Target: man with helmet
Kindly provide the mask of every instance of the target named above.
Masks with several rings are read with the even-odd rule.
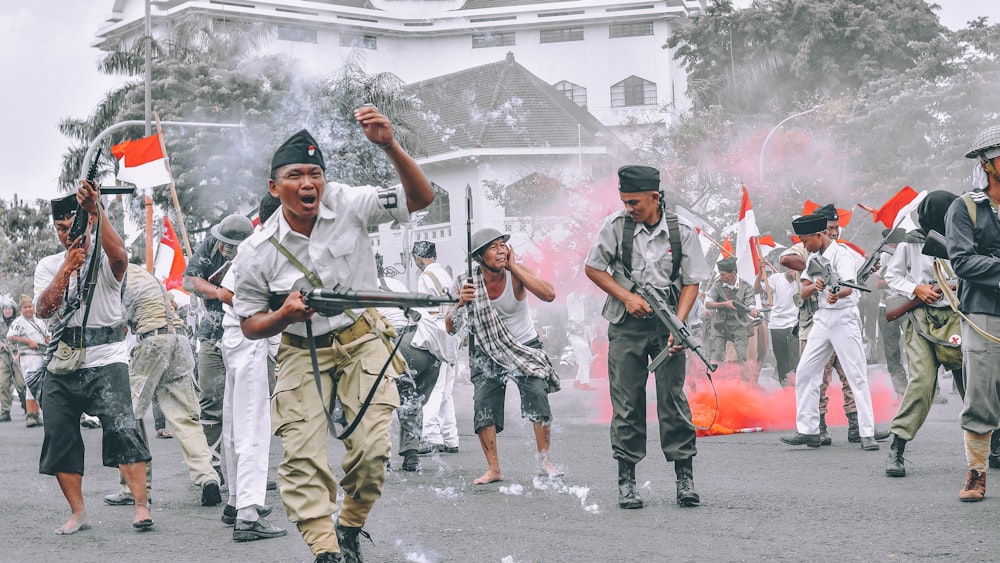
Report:
[[[1000,271],[1000,219],[997,214],[1000,207],[1000,175],[997,170],[1000,153],[1000,124],[985,129],[978,134],[972,148],[965,156],[976,161],[973,171],[974,189],[952,202],[947,212],[945,222],[948,257],[960,282],[958,288],[959,310],[963,314],[961,332],[965,381],[965,398],[960,422],[965,432],[965,449],[969,469],[965,486],[959,496],[962,501],[979,501],[985,497],[987,459],[989,455],[991,437],[1000,424],[1000,365],[996,360],[1000,354]]]
[[[213,465],[223,483],[221,467],[222,453],[223,411],[226,371],[221,345],[223,334],[223,309],[221,280],[236,254],[238,245],[253,232],[252,222],[246,217],[239,214],[231,214],[210,229],[211,234],[200,243],[189,261],[183,277],[183,288],[204,300],[204,315],[197,325],[198,341],[198,354],[197,371],[200,395],[201,421],[207,441],[213,452]],[[221,496],[216,492],[209,497],[219,499],[212,505],[221,503]]]
[[[471,325],[475,346],[470,359],[470,377],[474,387],[474,426],[489,467],[485,473],[474,480],[474,484],[485,484],[502,480],[496,437],[504,429],[504,398],[508,380],[513,380],[521,393],[521,416],[532,421],[542,473],[552,477],[561,475],[549,458],[551,424],[552,416],[547,394],[559,390],[558,378],[533,325],[526,301],[529,292],[545,302],[552,302],[556,296],[553,286],[516,261],[514,250],[507,243],[510,237],[492,228],[483,228],[472,235],[470,252],[477,263],[472,278],[465,281],[460,290],[458,303],[446,316],[446,330],[451,333],[464,326]]]
[[[627,165],[618,169],[620,197],[625,207],[604,219],[587,258],[585,270],[588,278],[608,294],[602,315],[609,321],[609,381],[613,415],[611,423],[612,454],[618,463],[618,505],[625,510],[642,508],[643,502],[636,489],[635,466],[646,454],[646,388],[649,361],[667,346],[673,346],[673,354],[654,371],[661,449],[666,459],[675,463],[677,503],[683,506],[696,506],[701,502],[693,483],[693,458],[696,454],[696,434],[684,390],[686,359],[681,347],[674,344],[669,330],[658,320],[643,297],[631,291],[633,286],[623,274],[629,270],[636,280],[671,294],[678,318],[685,323],[697,297],[700,284],[709,278],[709,270],[694,228],[690,223],[665,209],[659,189],[659,170],[646,166]]]

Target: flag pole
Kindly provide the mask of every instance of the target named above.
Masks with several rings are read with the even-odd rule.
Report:
[[[193,255],[186,228],[183,213],[180,206],[172,173],[168,154],[165,145],[160,121],[158,114],[154,113],[154,117],[156,122],[156,127],[167,170],[171,178],[170,187],[170,191],[177,215],[185,251],[189,257]]]
[[[153,201],[150,195],[145,195],[145,231],[146,253],[146,268],[148,272],[153,272],[154,268],[153,237]]]
[[[699,232],[714,245],[718,247],[724,258],[732,256],[732,252],[725,249],[724,246],[714,239],[703,230]]]

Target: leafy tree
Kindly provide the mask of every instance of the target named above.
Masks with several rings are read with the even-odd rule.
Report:
[[[33,272],[39,260],[48,255],[54,254],[62,250],[52,225],[50,204],[47,200],[39,199],[32,202],[20,200],[16,196],[10,201],[0,200],[0,294],[8,294],[14,297],[22,293],[33,295]]]

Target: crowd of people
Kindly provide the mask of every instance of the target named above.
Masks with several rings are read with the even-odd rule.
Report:
[[[459,446],[453,394],[461,342],[469,344],[473,424],[487,467],[474,485],[503,481],[496,436],[505,428],[504,398],[509,381],[519,390],[521,416],[533,427],[539,476],[558,479],[563,472],[552,460],[550,395],[562,386],[528,309],[528,294],[546,303],[556,298],[554,286],[523,264],[502,232],[487,227],[470,234],[470,270],[454,277],[438,263],[435,243],[418,240],[409,251],[420,272],[415,292],[451,298],[451,305],[404,312],[390,307],[316,312],[307,290],[333,287],[402,293],[410,289],[384,273],[367,229],[390,220],[403,222],[434,199],[431,183],[394,138],[390,120],[369,105],[354,114],[368,140],[382,149],[400,178],[396,187],[354,187],[327,181],[323,152],[307,130],[294,134],[274,151],[268,189],[259,206],[259,226],[240,214],[223,218],[198,247],[184,273],[184,287],[203,304],[204,313],[191,330],[161,281],[129,260],[124,243],[105,214],[97,189],[85,180],[74,194],[52,201],[53,225],[64,251],[42,259],[35,270],[35,295],[0,303],[0,422],[11,421],[12,386],[18,392],[27,427],[43,426],[39,472],[56,476],[72,514],[55,532],[68,535],[90,527],[82,490],[84,456],[80,417],[97,417],[103,436],[103,464],[121,470],[121,489],[104,497],[106,504],[133,506],[135,530],[151,530],[152,468],[144,417],[155,405],[174,433],[157,422],[157,437],[176,436],[202,506],[221,506],[224,483],[229,491],[221,516],[237,542],[286,536],[287,532],[265,520],[274,508],[265,504],[271,433],[282,439],[277,484],[285,513],[319,562],[363,561],[359,537],[392,469],[392,414],[398,416],[400,471],[420,471],[420,455],[457,453]],[[628,164],[617,171],[622,209],[607,217],[596,231],[583,273],[606,297],[602,315],[607,321],[611,456],[617,463],[618,504],[623,509],[642,509],[635,468],[646,455],[646,383],[653,373],[661,452],[675,466],[677,503],[687,508],[701,504],[694,482],[695,428],[684,390],[688,359],[675,328],[661,322],[657,308],[667,306],[680,322],[701,328],[711,362],[732,362],[752,384],[762,358],[749,339],[771,337],[777,383],[796,388],[795,432],[780,441],[816,449],[829,444],[826,390],[836,371],[842,384],[849,440],[870,451],[891,437],[885,475],[904,477],[906,444],[914,439],[936,397],[941,371],[950,371],[965,405],[962,414],[968,470],[961,501],[984,498],[987,466],[1000,466],[994,431],[1000,423],[996,354],[1000,347],[1000,175],[993,166],[1000,155],[1000,125],[981,132],[967,156],[976,161],[976,188],[961,196],[942,191],[930,192],[917,208],[918,228],[906,233],[886,232],[896,247],[875,265],[896,330],[885,328],[889,364],[905,346],[906,363],[889,369],[901,401],[888,431],[876,430],[859,304],[862,256],[839,242],[838,209],[831,203],[789,222],[800,242],[784,251],[751,285],[738,277],[736,256],[708,263],[692,223],[668,210],[656,168]],[[584,349],[589,339],[583,305],[571,301],[569,330],[580,332],[574,347]],[[342,478],[336,478],[327,453],[330,434],[343,441]],[[579,354],[577,389],[590,390],[590,350]]]

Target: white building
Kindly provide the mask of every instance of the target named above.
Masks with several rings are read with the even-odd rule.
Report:
[[[149,0],[154,35],[189,13],[221,22],[236,20],[271,23],[278,32],[266,49],[299,59],[304,70],[319,75],[334,75],[354,49],[363,50],[366,72],[394,72],[421,99],[422,149],[414,154],[430,179],[444,190],[422,223],[410,229],[383,229],[371,235],[389,267],[407,270],[406,247],[414,240],[434,240],[438,245],[442,263],[464,270],[465,234],[465,185],[473,187],[476,229],[491,225],[516,235],[524,226],[483,196],[483,184],[516,185],[543,179],[562,181],[612,174],[626,149],[610,131],[627,123],[659,127],[687,109],[685,74],[665,46],[674,23],[704,9],[705,0]],[[145,5],[144,0],[115,0],[106,24],[99,29],[94,46],[106,48],[118,40],[142,35]]]

